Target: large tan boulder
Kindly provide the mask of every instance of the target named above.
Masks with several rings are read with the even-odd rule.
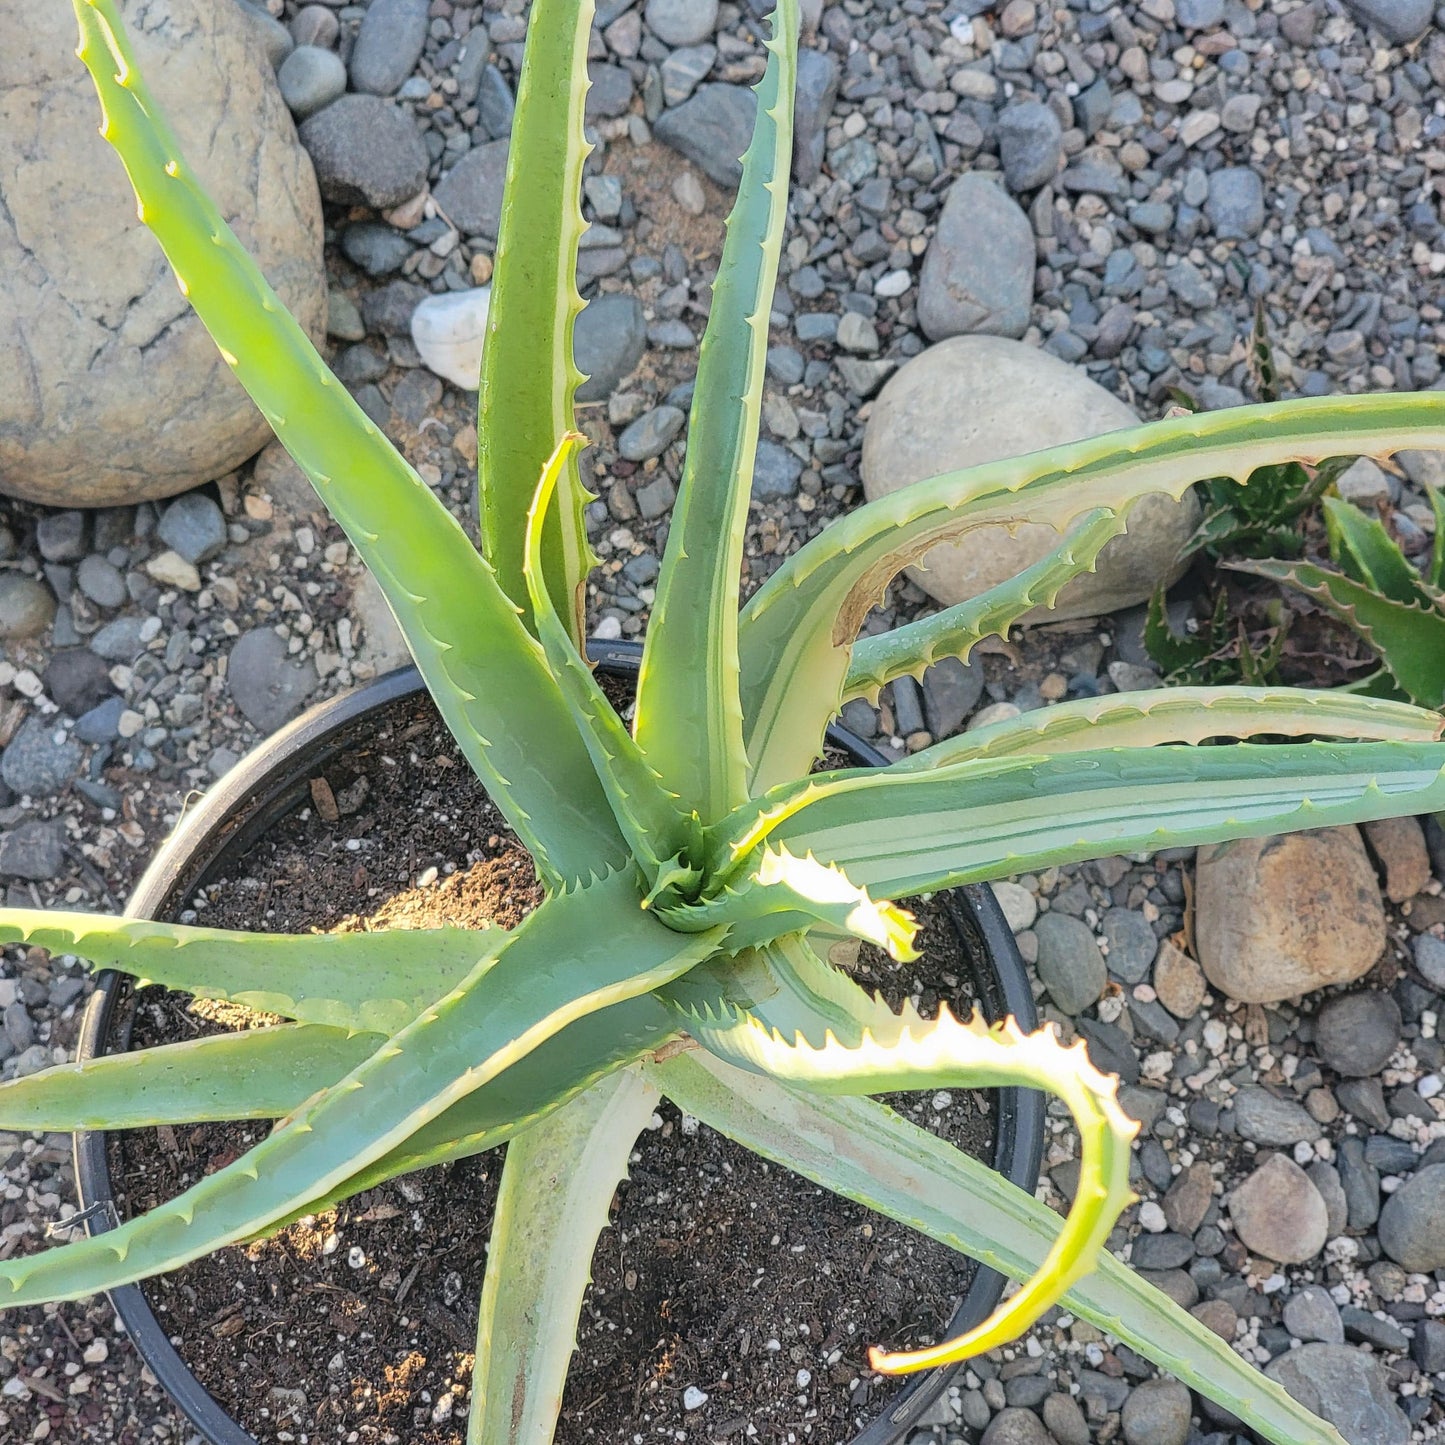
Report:
[[[889,381],[874,404],[862,451],[862,482],[871,500],[941,473],[1011,457],[1137,425],[1135,413],[1078,368],[1022,342],[991,336],[952,336],[911,359]],[[1133,512],[1127,534],[1107,544],[1095,573],[1078,578],[1064,590],[1054,611],[1036,610],[1028,621],[1099,615],[1136,604],[1179,576],[1178,551],[1198,523],[1199,505],[1191,495],[1181,504],[1164,497],[1145,498]],[[909,575],[939,603],[952,606],[1010,578],[1057,546],[1060,537],[1051,527],[1029,523],[1013,529],[992,525],[931,549]]]
[[[1346,826],[1203,847],[1197,854],[1194,907],[1196,944],[1201,965],[1212,986],[1242,1002],[1270,1003],[1358,979],[1373,967],[1387,942],[1385,914],[1376,877],[1357,827]]]
[[[168,496],[224,474],[265,444],[270,429],[234,379],[184,298],[154,238],[137,219],[135,201],[118,157],[98,134],[99,106],[89,75],[75,56],[77,30],[70,4],[0,5],[0,491],[47,504],[92,506]],[[284,301],[315,337],[323,335],[326,300],[320,203],[313,171],[250,22],[235,0],[130,0],[121,7],[144,75],[180,140],[183,153]]]

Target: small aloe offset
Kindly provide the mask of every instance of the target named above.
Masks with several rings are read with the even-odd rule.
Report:
[[[381,584],[445,722],[536,864],[546,898],[519,928],[273,937],[63,913],[0,909],[0,940],[31,943],[182,990],[279,1015],[284,1023],[52,1070],[0,1086],[0,1128],[57,1130],[278,1117],[267,1140],[159,1208],[81,1242],[0,1263],[0,1308],[80,1296],[169,1270],[227,1244],[256,1238],[404,1172],[509,1144],[480,1302],[469,1445],[551,1441],[595,1243],[638,1133],[664,1096],[759,1153],[1016,1276],[1023,1287],[975,1330],[913,1352],[874,1351],[874,1368],[897,1372],[951,1362],[1006,1341],[1062,1302],[1284,1445],[1340,1445],[1338,1435],[1106,1252],[1106,1241],[1126,1205],[1132,1122],[1118,1105],[1115,1081],[1049,1032],[892,1011],[828,958],[850,936],[911,958],[918,925],[897,899],[1097,855],[1445,808],[1440,714],[1396,701],[1265,688],[1181,690],[1076,702],[936,744],[888,769],[809,773],[840,705],[1000,633],[1091,566],[1143,497],[1327,458],[1445,446],[1445,393],[1318,400],[1183,417],[933,479],[857,509],[790,556],[741,612],[739,587],[772,296],[784,231],[799,23],[797,0],[777,0],[756,114],[702,344],[683,476],[628,728],[583,660],[582,605],[590,565],[572,405],[578,375],[572,355],[590,0],[533,0],[512,145],[480,394],[478,547],[353,401],[279,303],[190,172],[135,66],[112,0],[72,0],[104,121],[149,224],[218,346]],[[1075,1117],[1081,1182],[1067,1219],[867,1096],[892,1090],[1003,1083],[1048,1089]],[[894,577],[931,547],[976,526],[1053,525],[1059,545],[1016,579],[936,616],[860,641],[861,622]]]
[[[1263,560],[1236,563],[1237,569],[1268,578],[1306,596],[1353,631],[1379,658],[1381,669],[1352,686],[1354,690],[1379,696],[1407,698],[1420,706],[1438,709],[1445,705],[1445,502],[1436,488],[1426,488],[1435,523],[1433,546],[1417,568],[1381,522],[1340,497],[1327,497],[1323,503],[1329,549],[1336,571],[1309,561]]]

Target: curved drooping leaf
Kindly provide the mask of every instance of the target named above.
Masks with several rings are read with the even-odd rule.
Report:
[[[445,721],[492,798],[529,849],[549,886],[580,881],[623,863],[627,854],[594,771],[542,654],[495,576],[454,518],[330,372],[299,325],[292,319],[192,174],[135,67],[112,0],[73,0],[80,26],[80,54],[95,82],[104,118],[101,132],[119,153],[136,192],[140,217],[154,232],[181,285],[224,357],[377,579]],[[415,590],[424,578],[446,578],[427,596]]]
[[[1092,1270],[1121,1211],[1135,1198],[1129,1187],[1130,1144],[1139,1127],[1117,1104],[1117,1078],[1100,1073],[1090,1062],[1082,1039],[1064,1049],[1050,1026],[1026,1036],[1011,1017],[994,1026],[977,1017],[960,1023],[944,1006],[937,1019],[925,1021],[910,1007],[848,1046],[829,1036],[820,1047],[800,1036],[789,1042],[747,1013],[698,1017],[688,1028],[710,1051],[738,1066],[817,1094],[876,1094],[913,1089],[1014,1084],[1045,1089],[1062,1099],[1074,1118],[1082,1146],[1081,1171],[1073,1208],[1046,1256],[1025,1285],[978,1327],[936,1346],[909,1352],[870,1351],[871,1367],[887,1373],[924,1369],[964,1359],[1014,1339],[1061,1299],[1074,1283]]]
[[[745,607],[739,633],[740,683],[752,790],[759,793],[806,771],[826,725],[840,706],[852,648],[867,612],[879,602],[889,581],[935,546],[979,527],[1041,523],[1065,532],[1090,513],[1126,510],[1144,495],[1179,496],[1203,477],[1231,476],[1243,482],[1259,466],[1295,460],[1315,462],[1344,453],[1385,457],[1405,447],[1445,448],[1445,392],[1299,400],[1178,417],[934,478],[868,503],[840,519],[783,563]]]
[[[81,957],[94,967],[115,969],[139,980],[311,1024],[386,1035],[397,1033],[425,1007],[451,991],[482,959],[495,955],[508,937],[503,929],[470,930],[458,928],[294,935],[254,933],[60,911],[0,908],[0,943],[23,943]]]
[[[765,838],[839,866],[856,885],[884,897],[901,897],[1105,855],[1257,836],[1435,810],[1445,805],[1445,743],[1310,743],[1302,744],[1127,748],[1039,757],[1025,755],[979,759],[923,772],[878,769],[819,775],[798,787],[781,789],[743,810],[711,839],[715,875],[727,886],[726,862],[743,875]]]
[[[506,941],[506,946],[351,1072],[283,1121],[265,1141],[168,1202],[108,1232],[37,1255],[0,1262],[0,1307],[80,1297],[172,1269],[228,1244],[257,1235],[342,1184],[574,1021],[607,1006],[645,993],[685,971],[713,951],[718,934],[678,935],[641,912],[630,875],[616,875],[583,889],[547,898]]]
[[[668,792],[614,709],[566,631],[546,587],[543,551],[544,527],[555,492],[569,462],[587,438],[573,431],[564,435],[544,467],[525,525],[523,575],[533,610],[533,625],[579,729],[620,829],[648,880],[650,899],[678,887],[691,894],[701,876],[693,862],[701,853],[701,825],[696,813],[685,811],[676,795]]]
[[[375,1035],[313,1025],[282,1024],[195,1039],[62,1065],[0,1083],[0,1130],[65,1132],[120,1129],[215,1120],[273,1119],[296,1109],[319,1090],[331,1086],[374,1053],[379,1041]]]
[[[1200,743],[1213,738],[1241,739],[1261,734],[1420,742],[1438,741],[1445,730],[1445,720],[1436,712],[1406,704],[1344,694],[1334,690],[1175,687],[1081,699],[1039,709],[950,738],[890,765],[893,772],[918,772],[976,759],[1022,754],[1050,755],[1106,748]]]
[[[559,1110],[514,1137],[508,1147],[488,1250],[480,1310],[467,1445],[551,1445],[597,1240],[606,1224],[616,1187],[626,1177],[631,1150],[662,1097],[654,1082],[637,1068],[618,1070]]]
[[[1350,628],[1379,656],[1389,674],[1408,697],[1421,705],[1438,708],[1445,705],[1445,614],[1430,605],[1399,602],[1354,579],[1306,562],[1249,561],[1230,564],[1236,569],[1264,577],[1301,592]]]
[[[574,394],[582,378],[573,357],[573,328],[583,306],[576,282],[578,251],[585,225],[580,206],[582,167],[591,148],[584,136],[584,106],[594,0],[534,0],[530,15],[508,155],[479,390],[478,503],[483,549],[502,589],[530,620],[532,606],[522,575],[526,521],[539,474],[558,438],[575,427]],[[547,590],[576,647],[584,646],[585,578],[594,562],[584,525],[585,494],[574,456],[567,457],[559,485],[560,507],[546,522],[542,549]]]
[[[799,19],[797,0],[779,0],[773,13],[766,71],[757,88],[757,117],[712,294],[709,322],[700,348],[685,466],[662,564],[638,685],[635,726],[636,738],[668,789],[690,800],[709,824],[747,797],[743,725],[738,696],[738,587],[760,416],[770,313],[786,213]]]
[[[1102,509],[1085,515],[1054,549],[1011,579],[975,597],[918,620],[855,642],[843,687],[843,700],[863,696],[875,701],[882,684],[908,674],[920,679],[926,668],[943,656],[966,660],[975,645],[988,636],[1006,636],[1009,627],[1037,608],[1052,608],[1061,589],[1078,576],[1093,570],[1099,555],[1108,542],[1126,530],[1123,511]]]
[[[1041,1264],[1056,1238],[1061,1221],[1047,1208],[985,1165],[870,1099],[814,1095],[735,1068],[705,1051],[693,1050],[647,1066],[666,1095],[682,1109],[760,1155],[832,1191],[897,1220],[1018,1279],[1027,1279]],[[1063,1301],[1066,1307],[1169,1371],[1202,1395],[1227,1400],[1231,1411],[1274,1445],[1344,1445],[1340,1436],[1159,1291],[1105,1252],[1094,1271],[1077,1281]]]

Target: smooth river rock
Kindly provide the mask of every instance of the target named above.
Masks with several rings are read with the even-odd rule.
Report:
[[[0,7],[0,358],[0,491],[46,504],[95,506],[169,496],[221,476],[261,448],[271,433],[184,298],[152,234],[137,220],[135,200],[119,159],[98,133],[99,109],[93,84],[75,55],[76,23],[69,4]],[[288,307],[319,342],[324,333],[326,302],[320,202],[314,175],[265,54],[241,6],[207,0],[150,0],[125,6],[138,59],[188,162]]]
[[[910,360],[888,381],[876,401],[865,435],[861,468],[865,494],[872,500],[940,473],[994,461],[1136,425],[1138,420],[1126,405],[1073,366],[1037,349],[1003,337],[954,335]],[[1111,612],[1146,600],[1160,583],[1168,584],[1179,576],[1178,551],[1197,523],[1199,508],[1192,495],[1179,504],[1162,497],[1145,498],[1132,513],[1128,532],[1106,545],[1095,572],[1078,577],[1064,589],[1054,612],[1036,608],[1025,621],[1061,620]],[[1009,579],[1059,545],[1059,535],[1049,526],[1027,523],[1010,532],[1002,525],[974,529],[958,541],[935,546],[908,574],[941,605],[953,605]]]
[[[1022,208],[997,184],[980,175],[966,174],[949,189],[937,227],[926,252],[919,282],[918,323],[933,342],[958,334],[982,334],[1018,338],[1027,330],[1035,278],[1036,251],[1032,227]]]
[[[1372,968],[1386,942],[1386,921],[1378,884],[1357,828],[1349,826],[1202,847],[1197,854],[1195,889],[1195,931],[1200,963],[1212,986],[1242,1002],[1270,1003],[1357,979]]]
[[[1291,1159],[1282,1154],[1273,1154],[1235,1189],[1229,1200],[1229,1211],[1240,1239],[1252,1252],[1281,1263],[1301,1263],[1314,1257],[1324,1247],[1328,1232],[1328,1217],[1325,1202],[1309,1176]]]

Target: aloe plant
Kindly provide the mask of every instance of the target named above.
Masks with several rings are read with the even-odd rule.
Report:
[[[1426,488],[1435,521],[1434,545],[1420,568],[1412,564],[1381,521],[1340,497],[1327,497],[1323,503],[1329,552],[1337,571],[1310,561],[1266,560],[1239,562],[1237,567],[1306,595],[1357,635],[1379,657],[1381,668],[1353,685],[1352,690],[1413,701],[1421,706],[1438,709],[1445,705],[1445,503],[1436,489]]]
[[[137,71],[111,0],[73,0],[104,120],[150,226],[217,345],[380,582],[446,724],[535,862],[547,896],[519,928],[278,937],[46,911],[0,910],[0,936],[283,1016],[286,1024],[66,1066],[0,1086],[0,1127],[56,1130],[279,1116],[268,1139],[167,1203],[98,1236],[0,1264],[0,1308],[77,1297],[166,1271],[414,1169],[510,1143],[481,1298],[468,1438],[472,1445],[550,1441],[595,1239],[635,1139],[660,1093],[755,1151],[1018,1277],[1024,1287],[978,1328],[926,1350],[872,1355],[880,1371],[917,1369],[993,1347],[1061,1302],[1228,1407],[1270,1441],[1339,1443],[1339,1437],[1104,1249],[1129,1193],[1130,1121],[1109,1078],[1049,1032],[891,1011],[824,958],[841,932],[910,957],[916,924],[892,899],[1096,855],[1431,810],[1445,803],[1445,746],[1437,713],[1385,700],[1262,689],[1181,690],[1076,703],[938,744],[889,769],[808,773],[839,705],[999,632],[1086,570],[1142,497],[1269,465],[1445,445],[1445,395],[1391,396],[1264,406],[1161,423],[936,478],[851,513],[791,556],[739,614],[737,604],[770,306],[785,222],[798,0],[779,0],[699,365],[686,462],[628,730],[581,660],[581,600],[590,563],[571,415],[577,373],[571,355],[589,0],[534,0],[512,146],[480,400],[480,549],[347,395],[239,246],[189,169]],[[869,1097],[888,1090],[1002,1083],[1049,1089],[1075,1116],[1082,1148],[1080,1188],[1067,1220]],[[1062,533],[1054,553],[1010,582],[930,618],[860,642],[858,625],[891,579],[930,547],[976,526],[1045,521]],[[1195,747],[1261,735],[1309,741]]]

